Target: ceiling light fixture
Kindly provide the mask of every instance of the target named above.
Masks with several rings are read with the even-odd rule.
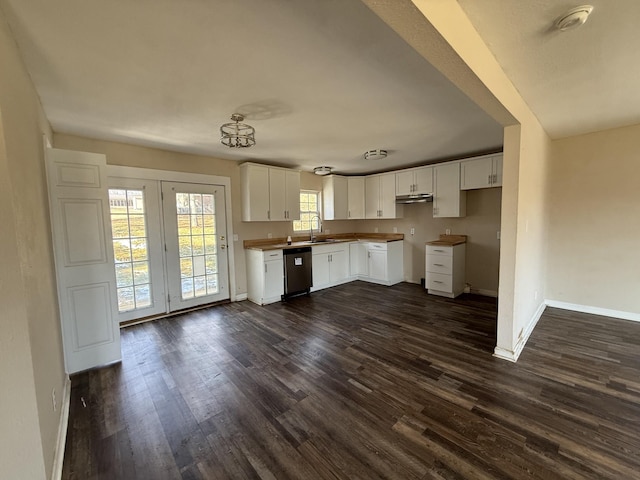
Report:
[[[368,151],[364,153],[364,156],[365,160],[374,160],[381,159],[387,157],[387,150],[381,149],[374,149]]]
[[[314,174],[322,176],[330,174],[332,172],[332,168],[328,166],[321,166],[319,167],[315,167],[313,170]]]
[[[231,117],[232,123],[225,123],[220,127],[221,137],[221,143],[231,148],[245,148],[255,145],[255,129],[249,125],[240,122],[244,121],[244,117],[242,114],[234,113]]]
[[[557,19],[554,24],[556,28],[562,31],[566,31],[577,28],[585,23],[593,9],[593,6],[589,5],[583,5],[571,9]]]

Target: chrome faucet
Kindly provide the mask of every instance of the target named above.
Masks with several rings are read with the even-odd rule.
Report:
[[[318,233],[322,233],[322,222],[320,216],[316,214],[311,216],[309,221],[310,223],[310,242],[314,242],[316,239],[313,233],[313,219],[315,218],[319,219],[318,220],[319,229],[318,227]]]

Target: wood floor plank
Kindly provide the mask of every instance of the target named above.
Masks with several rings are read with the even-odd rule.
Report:
[[[418,285],[402,284],[391,287],[355,282],[264,307],[247,302],[231,303],[127,328],[122,331],[123,363],[72,377],[71,408],[63,472],[63,479],[279,479],[625,479],[640,478],[640,323],[547,308],[516,365],[491,356],[495,344],[496,300],[467,294],[453,300],[428,295]]]

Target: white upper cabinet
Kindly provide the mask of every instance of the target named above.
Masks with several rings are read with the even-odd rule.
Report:
[[[300,175],[298,171],[249,163],[240,164],[243,203],[242,216],[242,221],[290,221],[299,219],[300,213]]]
[[[408,170],[400,171],[396,173],[396,195],[404,195],[429,194],[433,193],[433,167],[422,167]]]
[[[401,214],[401,207],[397,207],[395,199],[396,195],[396,181],[394,173],[367,176],[365,180],[365,218],[398,218]]]
[[[242,221],[269,221],[269,168],[265,166],[257,165],[244,164],[240,166],[243,202],[242,209]]]
[[[323,216],[325,220],[340,220],[349,219],[348,190],[348,181],[347,177],[335,175],[330,175],[323,178]]]
[[[365,219],[365,177],[359,176],[357,177],[347,177],[348,213],[347,211],[348,219]]]
[[[434,166],[434,187],[433,216],[437,218],[444,217],[464,217],[466,214],[466,192],[460,190],[460,162],[451,162]]]
[[[489,156],[475,159],[465,160],[461,162],[461,181],[460,186],[462,190],[478,189],[483,188],[488,188],[502,186],[502,168],[503,154],[493,156]]]

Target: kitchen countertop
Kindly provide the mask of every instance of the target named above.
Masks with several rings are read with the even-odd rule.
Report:
[[[311,242],[308,235],[304,236],[292,236],[292,241],[291,245],[287,244],[286,237],[267,239],[244,240],[243,244],[244,248],[263,251],[295,248],[357,241],[386,242],[399,241],[404,239],[404,234],[365,233],[344,233],[335,235],[327,234],[320,234],[315,237],[320,241]]]
[[[461,244],[466,243],[467,235],[449,235],[441,234],[439,239],[437,240],[426,242],[426,245],[441,246],[452,246]]]

